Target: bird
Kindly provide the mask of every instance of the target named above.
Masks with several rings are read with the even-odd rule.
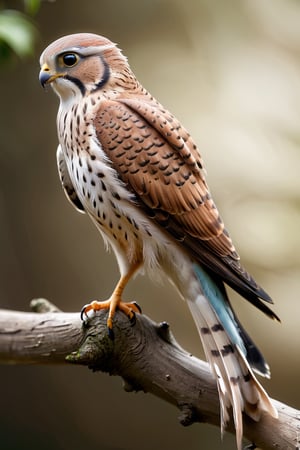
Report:
[[[257,422],[265,412],[276,419],[279,414],[254,373],[270,378],[270,369],[262,354],[243,327],[231,305],[225,286],[230,287],[272,319],[281,321],[268,305],[273,303],[272,299],[245,269],[215,204],[207,184],[204,163],[196,143],[181,123],[140,84],[119,47],[107,38],[93,33],[76,33],[56,39],[41,54],[39,80],[43,87],[50,85],[60,100],[57,121],[58,142],[57,161],[60,180],[67,198],[77,210],[88,215],[99,231],[108,247],[112,248],[118,263],[120,278],[108,300],[91,302],[83,307],[81,316],[85,321],[96,311],[104,309],[108,310],[107,323],[108,334],[113,338],[113,319],[117,309],[125,313],[132,322],[141,309],[136,303],[123,301],[123,290],[136,273],[145,273],[155,280],[168,278],[188,305],[200,336],[206,357],[216,381],[220,403],[220,418],[222,436],[232,414],[235,427],[237,449],[241,450],[243,433],[243,412]]]

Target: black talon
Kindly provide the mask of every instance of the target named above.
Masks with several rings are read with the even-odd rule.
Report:
[[[90,326],[90,325],[87,320],[82,320],[82,326],[84,329],[88,329]]]
[[[113,341],[115,337],[113,329],[109,327],[107,327],[107,330],[109,338]]]
[[[139,311],[140,314],[142,314],[142,310],[139,304],[135,301],[131,302],[136,306]]]
[[[81,319],[84,323],[86,318],[84,318],[85,310],[86,306],[85,306],[81,309],[80,316]]]
[[[85,310],[87,305],[85,305],[81,310],[80,315],[80,319],[81,317],[83,327],[88,328],[89,326],[88,320],[88,316],[86,315]]]
[[[136,322],[136,316],[134,312],[132,310],[132,314],[133,314],[131,318],[129,318],[129,320],[132,326],[134,326]]]

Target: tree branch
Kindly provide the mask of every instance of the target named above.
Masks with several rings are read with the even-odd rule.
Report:
[[[181,348],[175,340],[167,323],[156,324],[144,315],[137,315],[136,322],[133,326],[122,313],[117,312],[114,323],[114,338],[113,342],[107,335],[105,310],[100,312],[84,326],[81,321],[78,313],[63,313],[45,300],[34,301],[33,307],[40,314],[0,310],[0,363],[30,364],[69,363],[86,365],[93,370],[98,370],[123,377],[124,389],[129,392],[140,390],[151,393],[178,407],[180,411],[179,419],[181,424],[186,426],[196,422],[205,422],[219,426],[220,421],[218,394],[215,381],[211,374],[208,364],[194,357]],[[300,412],[280,402],[272,400],[279,412],[279,420],[274,419],[266,414],[257,424],[245,415],[244,420],[244,436],[262,449],[300,449]],[[232,421],[227,430],[234,433],[234,426]]]

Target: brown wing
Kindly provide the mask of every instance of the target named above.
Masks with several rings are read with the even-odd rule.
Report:
[[[269,314],[269,309],[260,305],[259,297],[270,302],[270,298],[255,282],[239,263],[239,257],[226,230],[209,192],[204,176],[202,161],[196,146],[189,134],[172,115],[152,99],[150,103],[141,98],[116,100],[108,100],[103,102],[95,119],[95,125],[99,141],[118,172],[121,179],[130,186],[148,214],[186,247],[200,263],[207,267],[212,274],[218,276],[252,302]]]
[[[137,102],[137,107],[133,111],[134,105],[128,105],[122,102],[107,101],[100,110],[95,121],[99,141],[113,163],[123,181],[129,184],[137,196],[152,210],[159,210],[172,216],[180,225],[184,233],[198,239],[205,240],[211,243],[212,250],[221,255],[230,255],[237,258],[230,238],[223,233],[224,226],[209,193],[204,177],[201,158],[191,138],[174,117],[163,110],[157,110],[154,118],[150,105]]]

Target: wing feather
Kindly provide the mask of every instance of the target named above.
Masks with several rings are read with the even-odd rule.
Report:
[[[168,116],[173,125],[160,130],[160,123],[164,123],[168,119],[162,118],[159,123],[157,112],[155,121],[156,129],[151,121],[152,109],[146,106],[144,111],[145,117],[141,116],[142,110],[132,111],[133,105],[128,106],[124,102],[106,101],[99,111],[95,120],[95,124],[99,141],[117,170],[122,180],[129,184],[135,193],[150,209],[161,209],[173,216],[180,217],[181,226],[189,233],[193,233],[194,237],[207,240],[211,238],[222,234],[224,227],[217,210],[210,196],[206,182],[204,178],[201,158],[191,138],[187,133],[172,116]],[[226,237],[227,254],[233,250],[231,239]],[[177,132],[175,138],[172,133],[173,129]]]
[[[118,173],[121,180],[129,186],[136,196],[139,204],[152,219],[183,244],[188,251],[215,276],[219,277],[272,318],[277,318],[274,313],[261,302],[260,298],[272,304],[271,298],[254,280],[240,264],[238,255],[211,196],[206,182],[202,159],[196,145],[186,130],[180,125],[179,121],[152,98],[148,101],[143,98],[136,97],[113,100],[103,100],[94,121],[98,139]]]

